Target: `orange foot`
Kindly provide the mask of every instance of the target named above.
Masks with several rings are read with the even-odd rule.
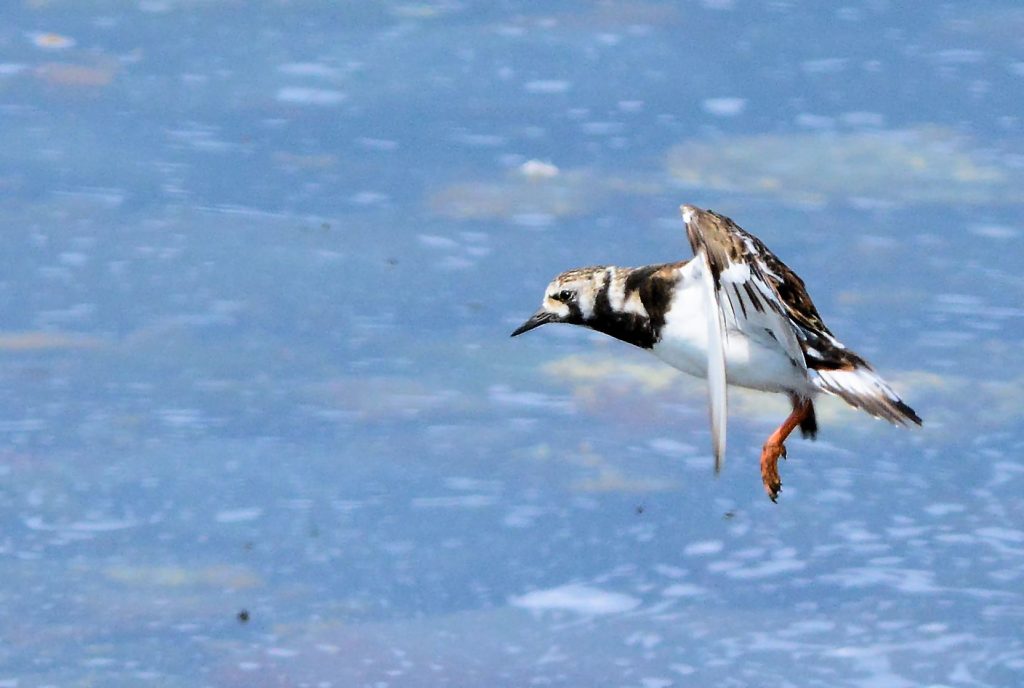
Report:
[[[770,440],[763,445],[761,457],[761,471],[763,484],[770,499],[775,503],[781,488],[781,481],[778,469],[778,457],[786,458],[786,450],[783,442],[777,442]]]

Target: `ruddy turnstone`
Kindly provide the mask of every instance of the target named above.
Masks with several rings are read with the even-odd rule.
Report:
[[[600,266],[574,269],[560,274],[547,287],[541,308],[511,335],[516,336],[545,324],[561,322],[587,327],[648,350],[674,368],[709,381],[709,399],[715,471],[721,470],[726,444],[727,383],[752,389],[788,394],[793,410],[764,443],[760,460],[762,479],[769,497],[775,501],[781,488],[777,462],[786,456],[785,441],[797,426],[804,437],[813,439],[818,432],[813,399],[822,392],[837,396],[852,406],[897,425],[922,424],[921,419],[861,357],[844,346],[825,325],[805,289],[803,281],[755,237],[722,215],[685,204],[681,210],[694,259],[635,268]]]

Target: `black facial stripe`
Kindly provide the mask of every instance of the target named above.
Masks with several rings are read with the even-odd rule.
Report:
[[[673,264],[661,264],[639,269],[629,276],[626,282],[627,292],[631,291],[630,284],[632,280],[648,315],[651,329],[655,342],[659,341],[661,330],[665,323],[666,314],[669,309],[673,282],[657,276],[663,268],[668,267]]]
[[[658,272],[669,264],[662,264],[629,270],[623,283],[625,302],[637,294],[647,313],[647,317],[636,313],[617,311],[612,308],[609,295],[612,284],[608,275],[595,296],[593,315],[585,324],[591,328],[642,348],[652,348],[660,338],[660,331],[665,321],[665,315],[669,307],[672,282],[657,276]]]

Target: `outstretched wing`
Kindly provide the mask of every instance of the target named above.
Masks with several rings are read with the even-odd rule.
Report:
[[[815,322],[825,328],[804,289],[802,281],[794,274],[757,239],[740,228],[727,217],[689,205],[680,207],[693,253],[706,265],[705,288],[709,314],[717,314],[718,318],[709,316],[709,350],[708,371],[713,439],[716,450],[716,469],[721,465],[718,446],[724,451],[725,419],[725,372],[724,347],[730,331],[742,331],[746,337],[764,340],[768,346],[775,346],[784,352],[798,370],[806,374],[805,357],[793,311],[804,312],[809,326],[814,327]]]

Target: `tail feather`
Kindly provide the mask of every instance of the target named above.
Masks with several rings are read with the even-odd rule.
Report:
[[[922,425],[922,420],[911,407],[904,403],[888,384],[868,366],[858,366],[847,369],[825,370],[816,370],[815,384],[824,391],[840,397],[852,406],[863,410],[876,417],[884,419],[896,425],[907,425],[911,423]]]

